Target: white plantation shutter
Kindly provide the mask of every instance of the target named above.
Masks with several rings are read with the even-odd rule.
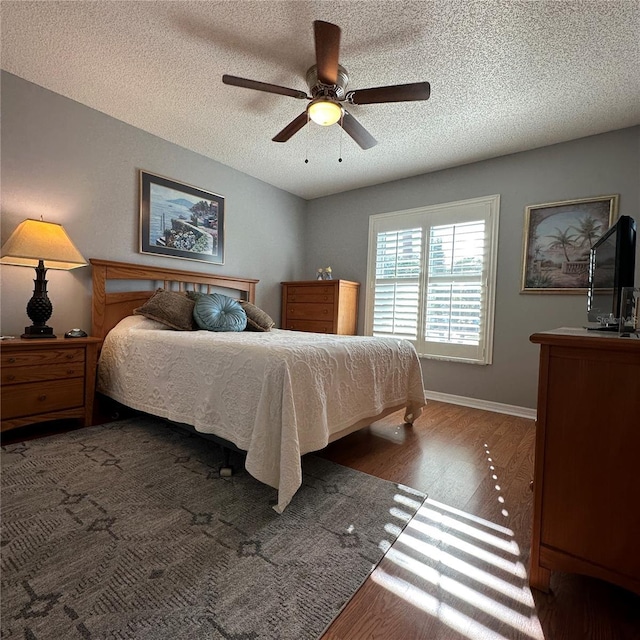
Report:
[[[491,363],[499,196],[477,199],[397,213],[372,216],[370,220],[369,261],[366,316],[366,333],[376,336],[391,336],[412,340],[420,356],[486,364]]]
[[[393,336],[416,340],[418,335],[418,319],[420,276],[420,264],[422,249],[422,228],[417,228],[398,231],[382,232],[378,234],[376,246],[376,274],[373,322],[373,334],[381,336]]]

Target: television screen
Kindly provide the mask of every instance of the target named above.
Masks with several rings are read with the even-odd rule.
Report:
[[[598,323],[599,327],[617,329],[620,315],[620,299],[622,287],[632,287],[634,283],[636,233],[634,220],[628,216],[620,216],[619,220],[591,247],[589,267],[589,286],[587,302],[588,319],[589,323]]]

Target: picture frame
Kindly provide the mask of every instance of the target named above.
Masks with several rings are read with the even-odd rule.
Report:
[[[225,214],[224,197],[200,188],[140,170],[140,253],[145,253],[223,265],[225,244],[224,231]]]
[[[589,251],[591,247],[606,230],[614,223],[618,216],[619,195],[610,195],[526,206],[523,239],[523,259],[521,293],[578,294],[587,292],[588,284]]]

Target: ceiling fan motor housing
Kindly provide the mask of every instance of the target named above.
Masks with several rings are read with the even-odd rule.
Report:
[[[325,97],[340,101],[345,99],[346,89],[349,80],[347,70],[338,64],[337,85],[328,85],[324,84],[318,80],[317,65],[313,65],[308,70],[306,74],[306,81],[309,87],[310,93],[313,99]]]

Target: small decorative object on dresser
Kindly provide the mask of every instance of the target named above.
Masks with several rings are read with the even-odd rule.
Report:
[[[0,342],[1,376],[1,396],[2,416],[0,430],[4,431],[31,424],[51,420],[73,418],[79,419],[84,426],[89,426],[92,420],[97,354],[100,338],[84,337],[71,340],[62,338],[37,340],[19,339]]]
[[[282,328],[286,329],[320,333],[331,333],[345,335],[356,335],[357,329],[359,283],[344,280],[296,281],[282,283]]]

